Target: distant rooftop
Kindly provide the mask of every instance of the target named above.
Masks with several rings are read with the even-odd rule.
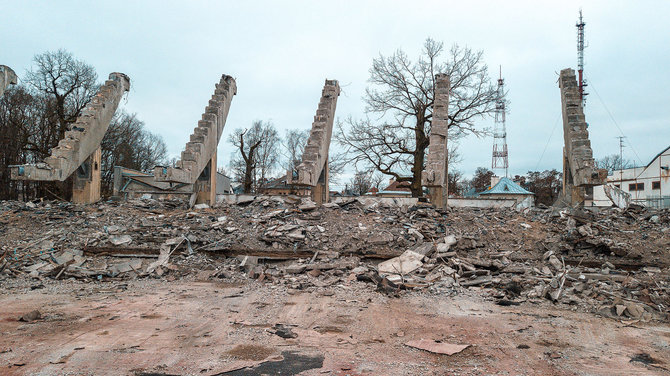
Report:
[[[508,178],[504,177],[500,179],[498,183],[489,190],[480,193],[480,195],[497,194],[515,194],[532,195],[533,193],[523,188],[519,185]]]

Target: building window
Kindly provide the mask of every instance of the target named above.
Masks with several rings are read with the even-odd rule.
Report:
[[[652,190],[660,190],[661,188],[661,182],[659,181],[655,181],[653,182],[652,183]]]
[[[617,188],[620,188],[620,185],[618,184],[613,185]]]
[[[633,184],[629,184],[629,191],[644,191],[644,183],[631,183]]]

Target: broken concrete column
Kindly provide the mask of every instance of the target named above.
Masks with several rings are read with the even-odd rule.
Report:
[[[430,188],[432,203],[439,208],[446,208],[448,192],[447,186],[448,178],[447,148],[448,128],[448,112],[450,85],[450,80],[448,75],[444,74],[436,74],[435,79],[434,98],[429,149],[425,168],[422,174],[422,185],[426,186]]]
[[[563,186],[563,198],[571,204],[581,204],[584,200],[586,187],[604,184],[607,174],[606,170],[596,168],[582,105],[574,69],[565,69],[560,72],[559,85],[561,96],[564,137],[564,163]]]
[[[216,175],[217,153],[215,152],[210,161],[194,184],[194,193],[196,197],[194,204],[208,203],[212,207],[216,202]]]
[[[72,202],[77,203],[91,203],[96,202],[100,199],[101,179],[101,171],[100,167],[101,163],[101,148],[99,147],[88,159],[78,167],[73,176],[73,183]]]
[[[0,65],[0,97],[2,96],[9,85],[13,84],[17,84],[17,76],[13,70],[9,67],[4,65]]]
[[[61,140],[58,145],[51,150],[51,156],[47,157],[44,162],[38,164],[9,166],[11,171],[11,178],[15,180],[64,181],[76,171],[81,172],[74,180],[74,194],[73,199],[79,202],[92,202],[100,198],[100,158],[99,153],[101,142],[108,128],[112,118],[124,93],[130,89],[130,78],[122,73],[115,72],[110,74],[108,79],[100,88],[96,94]]]
[[[184,150],[181,155],[181,159],[177,162],[175,167],[169,167],[157,166],[154,170],[155,180],[189,184],[196,184],[196,192],[200,191],[209,193],[198,194],[198,200],[202,201],[206,196],[212,206],[215,202],[216,194],[216,153],[218,145],[228,114],[233,96],[237,93],[236,82],[232,76],[222,75],[219,83],[215,85],[215,91],[210,100],[208,105]],[[207,166],[212,166],[206,171]]]
[[[330,80],[326,79],[322,94],[314,120],[308,141],[304,149],[301,163],[297,166],[296,171],[288,171],[287,176],[287,182],[290,184],[308,186],[312,186],[312,198],[317,204],[328,202],[329,194],[329,188],[328,183],[329,177],[328,156],[331,139],[337,100],[340,93],[340,88],[337,80]]]

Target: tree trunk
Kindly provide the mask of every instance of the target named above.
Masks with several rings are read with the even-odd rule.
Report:
[[[423,197],[422,182],[422,172],[424,168],[425,150],[428,146],[429,140],[424,132],[425,122],[425,109],[424,109],[417,114],[417,122],[415,130],[415,150],[413,154],[413,165],[411,169],[412,173],[412,181],[410,187],[412,197]]]
[[[412,169],[413,176],[412,177],[412,181],[410,187],[411,192],[413,197],[422,197],[423,194],[421,180],[422,173],[424,160],[424,151],[417,148],[414,154],[414,163]]]
[[[244,193],[251,193],[252,185],[252,179],[253,167],[251,163],[247,163],[245,168],[244,181]]]

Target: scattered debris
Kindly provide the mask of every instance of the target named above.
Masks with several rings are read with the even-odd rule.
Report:
[[[451,355],[459,353],[471,345],[463,345],[440,342],[432,340],[421,339],[419,340],[413,340],[405,343],[405,345],[415,348],[431,352],[440,354]]]
[[[38,320],[42,318],[41,312],[38,310],[34,310],[18,318],[18,321],[26,322],[30,322]]]
[[[189,209],[187,201],[176,199],[157,200],[149,198],[105,202],[84,206],[58,201],[0,202],[3,225],[0,229],[0,281],[7,278],[31,278],[43,284],[46,278],[106,281],[139,278],[232,280],[249,278],[298,290],[317,290],[360,281],[392,297],[419,288],[435,294],[455,294],[469,288],[481,290],[499,305],[509,306],[545,300],[617,319],[667,320],[670,303],[670,242],[670,210],[651,209],[632,204],[626,209],[529,208],[522,211],[503,209],[436,209],[421,203],[409,207],[362,198],[347,198],[319,206],[306,198],[248,195],[205,210]],[[30,231],[37,226],[43,230],[37,237]]]
[[[282,324],[276,324],[272,327],[271,332],[274,334],[282,338],[288,339],[292,338],[296,338],[299,336],[295,333],[294,333],[290,327],[286,325]]]

